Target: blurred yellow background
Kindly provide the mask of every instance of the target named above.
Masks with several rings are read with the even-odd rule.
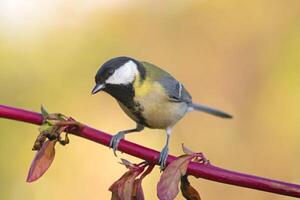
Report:
[[[216,165],[224,168],[300,184],[300,6],[300,0],[264,0],[242,1],[238,0],[160,1],[71,1],[49,0],[45,1],[23,0],[0,0],[0,103],[37,111],[42,103],[50,112],[61,112],[98,129],[111,133],[128,128],[132,128],[134,124],[123,112],[111,97],[103,93],[93,96],[89,94],[94,84],[94,76],[99,66],[109,58],[121,55],[128,55],[138,59],[151,62],[167,70],[183,83],[193,96],[194,100],[223,110],[233,114],[235,120],[223,120],[200,113],[191,113],[177,124],[171,139],[171,154],[181,155],[181,143],[196,151],[202,151]],[[30,163],[34,155],[31,149],[34,140],[38,133],[36,126],[18,122],[0,119],[0,199],[11,200],[18,199],[43,200],[110,199],[108,188],[126,169],[118,164],[118,160],[108,148],[71,135],[71,144],[64,147],[58,146],[55,160],[49,171],[39,181],[29,184],[25,182]],[[191,178],[191,182],[200,192],[203,199],[211,199],[250,200],[279,200],[291,198],[213,182],[202,179]],[[160,151],[165,141],[164,131],[147,129],[140,134],[132,134],[126,139]],[[159,170],[157,169],[143,183],[146,199],[156,199],[156,184],[159,179]],[[134,162],[140,161],[124,154],[118,154]],[[177,199],[184,199],[179,193]]]

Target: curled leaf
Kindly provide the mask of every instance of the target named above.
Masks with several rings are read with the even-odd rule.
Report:
[[[186,200],[201,200],[199,193],[193,188],[188,180],[187,175],[181,177],[181,185],[180,187],[182,195],[184,196]]]
[[[113,184],[109,189],[112,193],[112,199],[116,200],[120,199],[121,200],[131,200],[132,193],[135,179],[140,173],[139,171],[131,169],[128,170],[123,176],[114,183]]]
[[[31,165],[27,178],[26,182],[32,182],[38,179],[39,178],[47,171],[51,164],[54,159],[55,155],[55,149],[54,147],[56,142],[47,140],[45,143],[43,143],[42,147],[36,154],[34,159],[31,164]]]
[[[168,165],[163,172],[160,178],[160,180],[157,186],[157,195],[160,200],[171,200],[175,198],[179,192],[178,186],[180,181],[181,177],[185,175],[189,162],[196,156],[194,155],[182,155]]]
[[[139,171],[136,171],[132,173],[131,176],[129,176],[125,181],[123,186],[122,184],[120,188],[119,186],[119,194],[122,200],[131,200],[132,198],[133,189],[135,180],[136,178],[140,173]]]
[[[192,155],[196,153],[194,152],[188,148],[182,143],[182,149],[185,154],[190,155]]]
[[[126,168],[130,168],[135,166],[129,161],[125,159],[121,158],[121,160],[120,164],[124,165]]]
[[[69,143],[68,133],[71,129],[73,133],[79,131],[84,127],[80,123],[76,122],[73,118],[69,117],[69,118],[59,113],[53,113],[49,114],[41,105],[41,112],[43,116],[43,123],[39,128],[39,132],[40,132],[35,141],[32,150],[38,151],[37,152],[33,161],[32,161],[30,169],[27,178],[27,182],[32,182],[36,180],[42,176],[47,170],[50,166],[55,156],[55,151],[54,147],[57,142],[64,145]],[[66,132],[65,139],[62,138],[62,132]]]
[[[196,153],[191,150],[188,148],[182,143],[182,149],[185,154],[190,155],[194,155],[195,157],[194,162],[199,162],[205,164],[210,164],[210,161],[208,160],[207,159],[203,153]]]
[[[144,195],[141,184],[142,184],[142,180],[151,172],[154,167],[154,165],[148,165],[147,163],[143,162],[139,164],[133,164],[125,159],[121,159],[121,164],[125,165],[128,170],[127,172],[123,174],[123,176],[116,181],[112,185],[109,189],[112,193],[112,195],[111,199],[114,200],[144,200]],[[136,178],[141,174],[140,178]],[[148,168],[145,170],[146,166]]]
[[[149,174],[150,174],[153,169],[155,165],[153,164],[154,165],[149,165],[148,167],[141,176],[140,178],[136,179],[134,183],[132,195],[132,199],[137,200],[144,200],[144,193],[142,187],[142,180]]]
[[[132,199],[135,200],[144,200],[144,193],[142,187],[142,179],[138,178],[140,179],[136,179],[134,183],[132,194]]]
[[[50,115],[48,113],[43,106],[42,104],[41,106],[41,113],[44,119],[45,119]]]
[[[112,195],[111,200],[122,200],[121,195],[120,193],[119,195],[119,190],[121,189],[119,189],[123,184],[124,186],[125,181],[131,174],[130,170],[129,172],[128,170],[126,173],[121,176],[121,178],[120,178],[116,181],[110,186],[109,191],[113,192],[112,193]]]

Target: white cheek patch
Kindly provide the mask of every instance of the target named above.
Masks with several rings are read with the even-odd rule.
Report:
[[[122,66],[117,69],[114,73],[114,74],[109,77],[106,81],[107,84],[114,84],[118,85],[119,84],[126,85],[131,83],[134,81],[135,77],[138,73],[137,65],[132,61],[130,60]]]

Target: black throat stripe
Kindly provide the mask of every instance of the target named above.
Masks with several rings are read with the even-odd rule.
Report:
[[[120,102],[129,109],[132,114],[138,119],[138,123],[145,126],[148,126],[142,114],[142,108],[140,107],[141,105],[137,102],[134,101],[135,92],[133,87],[132,84],[124,85],[115,85],[107,84],[105,90],[108,93]]]

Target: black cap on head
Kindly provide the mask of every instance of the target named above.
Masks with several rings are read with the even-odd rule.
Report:
[[[103,64],[97,72],[95,78],[96,85],[92,91],[92,95],[100,91],[108,91],[108,93],[111,88],[112,89],[116,90],[116,86],[119,86],[128,85],[132,84],[135,79],[135,75],[139,74],[141,83],[146,77],[146,71],[144,66],[138,61],[130,57],[122,56],[120,57],[116,57],[109,60]],[[119,69],[118,73],[114,73]],[[121,69],[121,67],[125,67],[123,68]]]
[[[123,65],[130,60],[136,61],[135,60],[129,57],[123,56],[120,57],[116,57],[111,59],[104,63],[101,67],[97,72],[96,76],[95,77],[95,81],[97,84],[102,83],[111,75],[115,72],[114,71]]]

